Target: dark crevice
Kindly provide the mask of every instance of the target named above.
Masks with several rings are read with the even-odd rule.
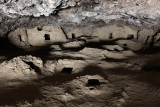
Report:
[[[26,64],[30,66],[31,69],[35,69],[34,70],[37,74],[42,75],[41,70],[41,69],[32,62],[28,62],[23,60]]]
[[[38,31],[42,31],[43,30],[41,26],[38,26],[37,29]]]
[[[128,40],[133,39],[134,39],[134,35],[132,34],[128,34],[127,38]]]
[[[18,35],[18,37],[21,43],[22,39],[21,35]]]
[[[112,39],[113,38],[113,34],[111,33],[109,33],[109,39]]]

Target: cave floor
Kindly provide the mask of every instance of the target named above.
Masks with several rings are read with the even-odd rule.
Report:
[[[33,56],[40,57],[44,63],[43,72],[45,74],[45,72],[50,72],[49,74],[45,75],[40,76],[35,79],[27,80],[21,80],[17,79],[9,80],[5,79],[8,77],[1,78],[0,93],[0,106],[10,107],[14,106],[23,107],[32,107],[30,106],[39,107],[96,107],[94,106],[101,107],[160,107],[159,97],[160,99],[160,83],[159,85],[160,77],[159,79],[160,71],[159,66],[160,53],[157,52],[153,53],[134,53],[129,50],[119,51],[116,50],[112,51],[102,51],[101,49],[90,47],[86,47],[78,51],[64,50],[56,50],[51,47],[49,49],[41,50],[31,54],[26,52],[25,54],[16,50],[15,54],[10,54],[9,50],[1,52],[1,62],[8,60],[8,61],[15,57],[22,55],[26,55],[30,54]],[[62,72],[62,68],[70,68],[72,69],[67,69]],[[56,65],[57,67],[52,66]]]

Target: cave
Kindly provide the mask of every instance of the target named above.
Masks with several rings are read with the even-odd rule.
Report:
[[[160,107],[160,51],[160,14],[159,10],[160,4],[160,0],[0,0],[0,107],[73,107],[154,107]]]

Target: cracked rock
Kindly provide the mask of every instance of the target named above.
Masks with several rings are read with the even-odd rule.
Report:
[[[30,56],[21,56],[14,58],[8,61],[6,61],[0,64],[1,69],[0,72],[1,73],[0,78],[0,82],[4,81],[15,80],[30,80],[38,78],[39,74],[40,73],[43,66],[43,63],[41,59],[39,58],[34,57]]]

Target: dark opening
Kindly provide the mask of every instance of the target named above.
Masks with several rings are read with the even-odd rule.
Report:
[[[100,85],[100,83],[98,79],[89,79],[88,81],[88,85],[93,85],[91,86],[96,85]]]
[[[32,62],[29,62],[23,61],[30,66],[30,68],[35,70],[35,72],[41,75],[42,74],[40,68],[37,66]]]
[[[150,36],[147,36],[145,43],[146,46],[148,41],[150,37]]]
[[[50,40],[50,34],[46,34],[44,35],[45,39],[46,40]]]
[[[113,38],[113,34],[111,33],[109,33],[108,37],[109,35],[109,39],[112,39]]]
[[[134,37],[134,35],[130,34],[127,36],[127,39],[133,39]]]
[[[124,46],[124,47],[128,45],[125,43],[123,43],[122,46]]]
[[[63,68],[61,72],[66,73],[72,73],[73,68]]]
[[[72,39],[75,39],[75,35],[76,34],[72,33]]]
[[[117,48],[114,48],[114,51],[120,52],[119,51]]]
[[[88,89],[93,90],[95,89],[92,87]]]
[[[18,35],[19,40],[22,41],[22,39],[21,35]]]
[[[37,29],[38,31],[42,31],[42,27],[40,26],[38,26]]]

